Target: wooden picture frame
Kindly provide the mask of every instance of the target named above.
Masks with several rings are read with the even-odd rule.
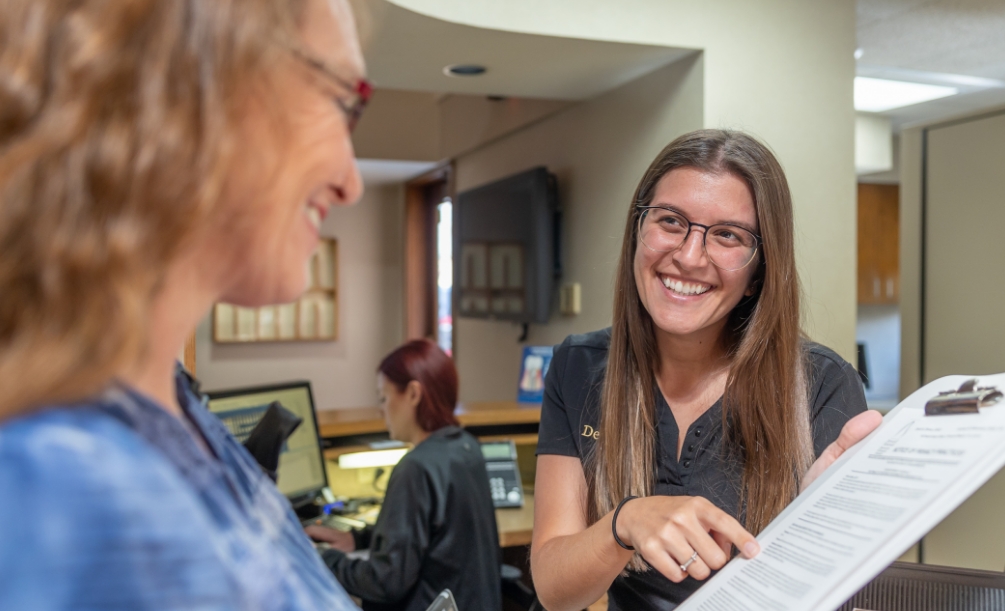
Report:
[[[517,242],[467,242],[461,245],[460,256],[460,279],[455,279],[455,288],[459,290],[458,311],[459,316],[494,319],[522,318],[527,310],[526,289],[527,278],[525,246]]]
[[[212,317],[213,331],[213,341],[217,343],[247,343],[301,341],[336,341],[338,337],[338,249],[336,240],[324,238],[320,241],[308,264],[308,287],[301,297],[292,303],[249,308],[223,303],[215,304]]]

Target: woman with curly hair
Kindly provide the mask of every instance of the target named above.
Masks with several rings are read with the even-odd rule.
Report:
[[[10,0],[0,18],[0,360],[0,609],[183,609],[336,610],[354,608],[314,550],[286,500],[238,443],[207,410],[176,361],[189,335],[217,300],[252,307],[294,300],[306,287],[306,264],[319,239],[319,224],[332,206],[354,203],[362,191],[349,134],[369,93],[352,13],[345,0],[128,0]]]

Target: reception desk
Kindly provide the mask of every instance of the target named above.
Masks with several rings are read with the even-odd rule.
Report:
[[[535,430],[540,421],[541,408],[539,404],[523,404],[515,402],[478,402],[462,404],[455,413],[464,428],[504,428],[531,425]],[[382,415],[379,409],[375,407],[356,408],[318,411],[318,423],[320,435],[323,439],[328,440],[386,433],[387,429]]]
[[[534,499],[533,490],[534,449],[537,441],[537,429],[540,419],[541,406],[511,402],[464,403],[456,412],[460,425],[483,441],[508,439],[517,444],[521,475],[525,490],[523,508],[496,509],[496,516],[500,547],[519,547],[530,545],[533,528]],[[334,483],[339,477],[333,473],[334,463],[341,454],[367,450],[369,442],[388,438],[386,425],[379,409],[375,407],[332,410],[319,410],[317,414],[319,431],[326,447],[325,456],[329,463],[329,480]],[[367,475],[361,475],[359,479],[366,479]]]

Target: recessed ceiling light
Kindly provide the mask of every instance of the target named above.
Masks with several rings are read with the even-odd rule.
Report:
[[[868,112],[881,112],[950,96],[957,94],[959,90],[954,87],[863,77],[856,77],[854,83],[854,106],[856,110]]]
[[[861,48],[856,48],[854,52],[854,57],[857,61],[858,60],[862,58],[864,54],[864,50]]]
[[[485,73],[487,70],[484,66],[471,64],[455,64],[457,65],[446,66],[442,71],[448,76],[459,76],[464,77],[477,76]]]

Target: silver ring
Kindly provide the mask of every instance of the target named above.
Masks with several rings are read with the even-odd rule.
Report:
[[[686,573],[688,569],[698,558],[698,552],[694,551],[690,558],[683,564],[679,565],[681,570]]]

